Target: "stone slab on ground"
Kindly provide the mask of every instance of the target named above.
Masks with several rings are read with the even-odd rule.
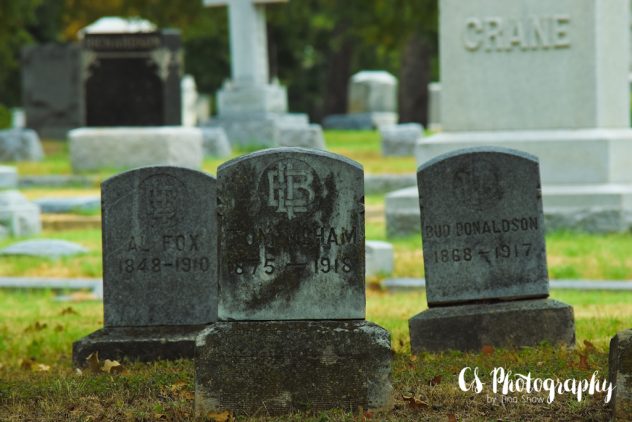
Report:
[[[572,306],[550,299],[538,299],[496,303],[471,304],[454,306],[431,308],[420,313],[409,320],[409,326],[411,341],[411,352],[416,353],[423,351],[436,352],[450,349],[464,351],[480,351],[483,346],[490,345],[497,348],[506,347],[535,346],[543,342],[554,344],[560,343],[571,346],[575,344],[574,314]]]
[[[373,130],[378,129],[383,126],[394,125],[398,122],[398,114],[393,112],[372,112],[370,113],[357,113],[330,115],[325,117],[323,120],[323,126],[325,129],[336,130]]]
[[[5,166],[1,165],[0,168],[0,190],[5,189],[14,189],[17,187],[18,181],[17,171],[15,167],[9,166]]]
[[[632,329],[628,329],[617,333],[611,340],[610,344],[609,361],[609,381],[613,383],[614,389],[613,397],[610,403],[613,413],[613,421],[627,421],[632,414]]]
[[[86,196],[84,197],[46,197],[35,200],[33,202],[40,206],[41,213],[55,214],[64,213],[97,211],[100,210],[101,204],[99,196]]]
[[[39,288],[46,289],[74,290],[83,289],[91,289],[94,299],[101,300],[103,299],[102,279],[78,279],[74,278],[70,279],[38,277],[0,277],[0,288],[25,289],[35,289]]]
[[[32,129],[16,128],[14,129],[0,130],[0,162],[19,161],[40,161],[44,156],[43,149],[39,138],[36,132]]]
[[[77,367],[86,367],[86,359],[92,352],[98,352],[100,359],[139,361],[147,362],[160,359],[165,360],[173,360],[194,357],[196,336],[207,325],[191,325],[187,326],[122,327],[105,327],[73,343],[73,364]]]
[[[416,143],[423,137],[423,126],[417,123],[407,123],[395,125],[383,126],[380,129],[382,156],[414,156]]]
[[[25,175],[19,177],[18,182],[19,188],[28,187],[96,187],[99,183],[99,178],[95,176],[75,175],[55,175],[29,176]]]
[[[225,131],[220,127],[201,127],[203,138],[203,151],[205,156],[211,156],[221,158],[230,156],[232,149]]]
[[[74,172],[107,168],[132,168],[156,165],[169,165],[197,169],[201,168],[203,158],[202,145],[203,138],[201,130],[197,128],[179,127],[115,127],[109,128],[102,127],[98,128],[82,128],[69,131],[71,164]]]
[[[50,239],[33,239],[15,243],[7,247],[0,250],[0,255],[18,255],[51,258],[58,258],[64,256],[70,256],[82,254],[89,252],[89,250],[77,243],[64,240]]]
[[[298,410],[318,411],[334,408],[356,411],[359,406],[365,409],[390,406],[392,387],[390,382],[391,360],[390,335],[385,329],[366,321],[330,321],[219,322],[210,326],[199,335],[196,342],[195,379],[195,412],[197,416],[229,410],[238,415],[275,415]]]
[[[374,194],[382,194],[416,185],[416,174],[365,174],[365,192],[367,195]]]
[[[381,275],[389,275],[393,272],[394,262],[394,254],[393,245],[387,242],[379,241],[365,240],[365,247],[366,262],[365,273],[366,276]]]

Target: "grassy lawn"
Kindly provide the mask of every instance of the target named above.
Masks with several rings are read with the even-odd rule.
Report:
[[[513,395],[518,403],[489,403],[485,393],[462,392],[458,386],[458,375],[463,367],[478,367],[485,378],[495,366],[540,378],[587,379],[597,370],[602,380],[607,371],[608,341],[617,331],[632,327],[632,292],[582,291],[552,291],[552,297],[574,306],[577,334],[577,347],[573,349],[544,344],[539,347],[510,350],[486,349],[478,353],[450,353],[410,355],[407,320],[425,308],[424,292],[387,293],[379,289],[380,277],[372,277],[367,295],[367,319],[382,325],[391,333],[394,353],[393,378],[395,407],[388,412],[372,411],[354,415],[340,411],[294,415],[266,420],[306,421],[519,421],[524,420],[557,421],[578,420],[607,421],[609,417],[602,393],[579,402],[569,395],[558,396],[553,403],[531,403],[527,399],[543,399],[545,394]],[[71,343],[103,326],[103,304],[77,296],[78,301],[70,303],[55,301],[56,291],[0,290],[0,421],[49,421],[191,420],[193,401],[193,367],[191,361],[161,362],[147,364],[123,362],[123,372],[114,374],[75,371],[71,364]],[[547,256],[550,279],[632,279],[632,234],[601,235],[556,232],[547,234]],[[54,260],[25,257],[0,257],[0,276],[77,277],[101,277],[101,231],[96,229],[46,231],[40,237],[75,241],[90,249],[88,254]],[[329,150],[360,161],[367,173],[415,173],[415,163],[412,157],[381,157],[378,132],[325,132]],[[366,239],[391,241],[395,249],[395,277],[423,277],[423,264],[420,235],[416,235],[390,240],[386,239],[383,212],[384,195],[368,195],[366,199]],[[21,175],[71,174],[66,143],[45,140],[46,159],[40,163],[16,163]],[[87,188],[30,188],[21,190],[31,200],[49,196],[86,196],[99,194],[98,186]],[[208,158],[204,160],[204,170],[213,174],[224,160]],[[116,173],[116,168],[93,173],[101,181]],[[0,240],[1,248],[20,239]]]
[[[607,371],[607,347],[609,339],[615,332],[632,325],[632,293],[553,291],[553,297],[575,306],[578,346],[574,349],[544,345],[540,347],[511,350],[487,349],[479,353],[450,352],[412,356],[409,351],[407,319],[424,309],[424,293],[396,293],[368,292],[366,318],[387,328],[392,333],[392,345],[395,352],[393,378],[395,406],[392,411],[364,413],[364,418],[338,411],[326,412],[317,415],[299,414],[276,420],[299,421],[332,421],[387,420],[391,421],[448,420],[451,414],[459,421],[506,420],[582,420],[605,421],[609,418],[602,393],[578,401],[568,394],[557,397],[552,404],[523,402],[522,394],[513,395],[519,402],[502,405],[487,403],[486,395],[460,391],[457,374],[465,367],[479,367],[482,376],[489,378],[490,370],[499,367],[540,378],[589,379],[595,370],[601,379]],[[52,291],[31,292],[0,290],[0,420],[44,420],[48,421],[71,420],[191,420],[193,404],[193,370],[191,361],[161,362],[148,364],[123,362],[123,373],[111,374],[75,371],[71,366],[71,343],[102,326],[102,304],[98,302],[61,303],[54,301]],[[537,393],[524,397],[544,397]]]

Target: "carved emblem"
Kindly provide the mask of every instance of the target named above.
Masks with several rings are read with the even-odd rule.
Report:
[[[267,205],[275,208],[277,213],[285,213],[290,220],[294,218],[297,214],[308,212],[313,204],[316,197],[316,192],[319,186],[319,182],[317,174],[309,165],[302,161],[289,159],[277,162],[270,166],[265,170],[260,183],[260,191],[265,197]],[[262,188],[261,184],[266,186]]]
[[[504,193],[500,181],[499,170],[496,165],[483,159],[474,159],[467,162],[456,170],[453,179],[453,186],[455,197],[461,202],[475,209],[480,210],[487,209],[497,205],[499,201],[503,198]]]
[[[141,184],[142,205],[145,207],[146,213],[152,227],[156,226],[169,227],[177,224],[181,217],[182,206],[185,201],[186,191],[183,183],[173,176],[163,175],[155,175],[144,180]]]

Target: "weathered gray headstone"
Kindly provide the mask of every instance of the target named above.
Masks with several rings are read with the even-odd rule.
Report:
[[[419,167],[418,176],[425,273],[427,278],[427,298],[429,306],[479,300],[548,297],[548,280],[538,162],[536,157],[514,151],[490,148],[486,149],[453,152]]]
[[[17,171],[15,167],[9,166],[0,165],[0,190],[7,189],[14,189],[17,187],[18,183]]]
[[[215,209],[216,203],[215,179],[206,174],[188,169],[171,167],[147,167],[123,173],[106,180],[102,185],[103,267],[104,293],[104,328],[75,343],[73,357],[75,364],[81,365],[88,354],[97,349],[102,357],[105,350],[110,355],[148,361],[155,358],[192,357],[194,337],[203,325],[217,320],[216,241]],[[136,340],[118,340],[119,327],[136,330]],[[139,346],[142,342],[148,347],[145,353]]]
[[[365,243],[366,255],[366,267],[365,274],[366,276],[379,275],[388,275],[392,274],[394,265],[394,256],[393,245],[387,242],[381,241],[371,241],[367,240]]]
[[[423,126],[417,123],[407,123],[403,124],[384,126],[380,128],[381,144],[383,156],[413,156],[416,144],[423,136]]]
[[[413,350],[439,350],[443,348],[476,349],[486,344],[497,346],[520,346],[537,344],[542,341],[574,343],[573,308],[555,301],[539,300],[548,297],[548,282],[538,161],[536,157],[514,150],[490,147],[461,150],[438,157],[419,168],[418,180],[427,298],[430,309],[410,319],[411,345]],[[520,327],[532,323],[538,325],[539,330],[528,330]],[[496,316],[493,324],[487,324],[489,313]],[[508,328],[515,325],[516,333],[508,336]]]
[[[14,129],[0,130],[0,161],[40,161],[44,156],[44,154],[40,140],[36,132],[30,129],[16,128]]]
[[[18,190],[6,190],[0,191],[0,226],[4,227],[9,234],[18,237],[36,235],[40,233],[42,227],[40,217],[40,211],[39,206],[28,201]]]
[[[614,421],[626,421],[632,414],[632,329],[628,329],[620,332],[611,339],[609,357],[609,373],[608,380],[613,383],[614,388],[613,397],[610,403],[612,408]]]
[[[359,319],[365,318],[363,170],[356,162],[326,152],[289,148],[280,148],[238,158],[220,166],[218,173],[220,213],[219,246],[222,255],[220,269],[220,318],[228,320]]]
[[[27,46],[22,51],[22,97],[26,121],[26,126],[37,131],[39,135],[44,138],[65,139],[69,130],[84,125],[84,103],[81,85],[81,53],[78,44],[62,44],[50,43],[48,44]]]
[[[365,320],[363,171],[359,164],[331,153],[297,148],[278,148],[248,155],[225,163],[218,171],[218,183],[220,274],[219,319],[226,322],[219,322],[200,333],[196,343],[196,388],[195,411],[198,416],[228,410],[237,414],[280,414],[302,409],[321,410],[332,408],[384,407],[390,404],[391,385],[389,379],[391,361],[390,338],[386,330]]]
[[[202,145],[204,156],[211,156],[221,158],[227,157],[231,154],[232,150],[230,143],[223,128],[219,127],[203,127],[199,128],[202,132],[203,140]]]

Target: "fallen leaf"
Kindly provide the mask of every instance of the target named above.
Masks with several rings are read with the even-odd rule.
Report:
[[[60,332],[64,331],[64,327],[62,325],[58,324],[57,324],[54,329],[55,332]]]
[[[103,364],[103,365],[100,369],[102,372],[110,374],[114,374],[122,372],[123,368],[123,366],[118,362],[119,361],[106,359]]]
[[[32,368],[35,362],[35,360],[31,358],[28,358],[24,359],[20,359],[18,362],[21,369],[28,370],[32,370]]]
[[[484,345],[481,350],[481,351],[484,355],[489,356],[493,354],[494,353],[494,349],[493,346],[489,345]]]
[[[366,411],[364,414],[364,418],[365,420],[369,419],[372,419],[373,417],[373,413],[370,411]]]
[[[412,354],[409,359],[411,359],[409,360],[413,362],[417,361],[417,357],[418,359],[417,355]]]
[[[587,370],[589,369],[588,356],[587,354],[581,354],[579,355],[580,359],[578,366],[579,369]]]
[[[402,395],[402,399],[408,403],[410,407],[417,409],[425,409],[429,407],[429,404],[416,397],[412,395]]]
[[[41,331],[47,328],[48,327],[47,323],[41,323],[38,321],[36,321],[36,322],[28,326],[24,331],[25,332],[30,332]]]
[[[448,417],[448,422],[457,422],[457,419],[455,414],[452,413],[447,415]]]
[[[165,414],[155,413],[153,416],[154,420],[166,420],[167,418]]]
[[[75,373],[78,375],[82,375],[83,373],[83,371],[79,368],[75,368]]]
[[[399,339],[399,343],[400,347],[401,347],[403,348],[405,344],[403,340],[401,339]]]
[[[230,411],[227,411],[229,410],[217,413],[211,412],[207,413],[207,418],[215,422],[232,422],[234,419]]]
[[[78,313],[71,307],[66,307],[68,308],[64,308],[60,313],[60,315],[78,315]]]
[[[589,341],[588,340],[584,340],[583,342],[587,352],[593,353],[596,351],[596,347]]]
[[[174,384],[173,384],[168,388],[172,391],[170,392],[178,392],[184,389],[187,385],[187,383],[183,381],[179,381]]]
[[[39,363],[38,365],[37,363],[33,369],[33,370],[37,372],[46,372],[50,371],[50,366],[48,365],[43,364]]]
[[[100,371],[100,367],[98,355],[98,351],[91,353],[86,359],[87,364],[87,368],[92,372],[96,373]]]
[[[441,383],[442,379],[442,376],[440,375],[436,375],[430,382],[430,386],[435,386]]]

